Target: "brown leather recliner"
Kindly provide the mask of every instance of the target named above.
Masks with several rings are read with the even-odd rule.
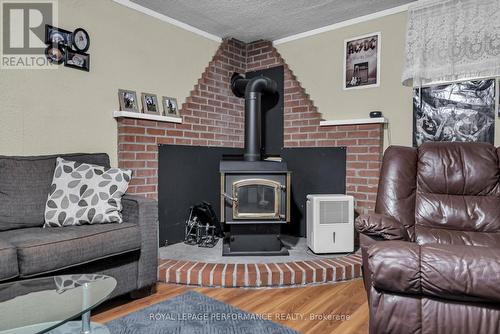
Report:
[[[425,334],[451,333],[456,334],[500,334],[500,150],[489,144],[471,143],[426,143],[417,148],[392,146],[388,148],[384,155],[375,209],[375,213],[359,216],[356,221],[356,228],[360,234],[365,285],[369,299],[370,321],[370,333]]]

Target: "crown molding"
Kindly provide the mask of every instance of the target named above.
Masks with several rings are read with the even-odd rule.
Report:
[[[114,2],[155,18],[173,25],[185,30],[204,37],[211,40],[218,42],[222,42],[222,38],[187,24],[155,11],[140,5],[129,0],[113,0]]]
[[[395,14],[407,11],[409,7],[410,3],[370,14],[340,22],[334,24],[311,30],[297,34],[282,38],[273,41],[273,45],[277,45],[300,39],[312,36],[326,32],[335,30],[346,27],[352,25],[376,19]]]

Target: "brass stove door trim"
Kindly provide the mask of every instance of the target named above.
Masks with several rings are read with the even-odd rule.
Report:
[[[220,176],[221,185],[220,188],[220,195],[221,193],[220,200],[220,222],[225,222],[225,200],[222,194],[224,194],[225,190],[225,173],[221,173]]]
[[[281,195],[282,188],[280,183],[276,181],[267,179],[258,179],[254,178],[252,179],[246,179],[235,181],[232,185],[232,189],[233,197],[237,199],[237,190],[242,187],[246,186],[257,185],[261,185],[271,187],[274,189],[275,200],[274,203],[274,213],[239,213],[239,207],[238,200],[233,201],[233,219],[280,219]]]
[[[287,172],[286,179],[286,206],[287,204],[286,211],[286,222],[290,224],[291,216],[290,212],[291,210],[291,172]]]

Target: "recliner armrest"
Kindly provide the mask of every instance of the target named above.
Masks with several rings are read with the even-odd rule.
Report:
[[[372,286],[377,289],[399,293],[422,295],[460,301],[500,303],[500,287],[498,275],[500,271],[500,248],[492,248],[460,245],[434,244],[419,245],[411,242],[389,241],[372,245],[368,250],[368,262],[372,275]]]
[[[366,234],[366,235],[387,240],[409,240],[409,236],[407,231],[405,227],[399,222],[393,218],[382,214],[370,213],[372,214],[361,215],[356,219],[355,224],[356,230],[360,233]]]

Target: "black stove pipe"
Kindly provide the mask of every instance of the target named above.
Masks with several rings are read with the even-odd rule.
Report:
[[[262,147],[261,140],[261,113],[261,99],[263,94],[275,94],[277,91],[277,83],[273,80],[264,76],[260,76],[249,79],[244,78],[241,74],[234,73],[231,79],[231,88],[233,93],[238,97],[245,97],[245,144],[244,161],[257,161],[261,160],[261,151]]]

